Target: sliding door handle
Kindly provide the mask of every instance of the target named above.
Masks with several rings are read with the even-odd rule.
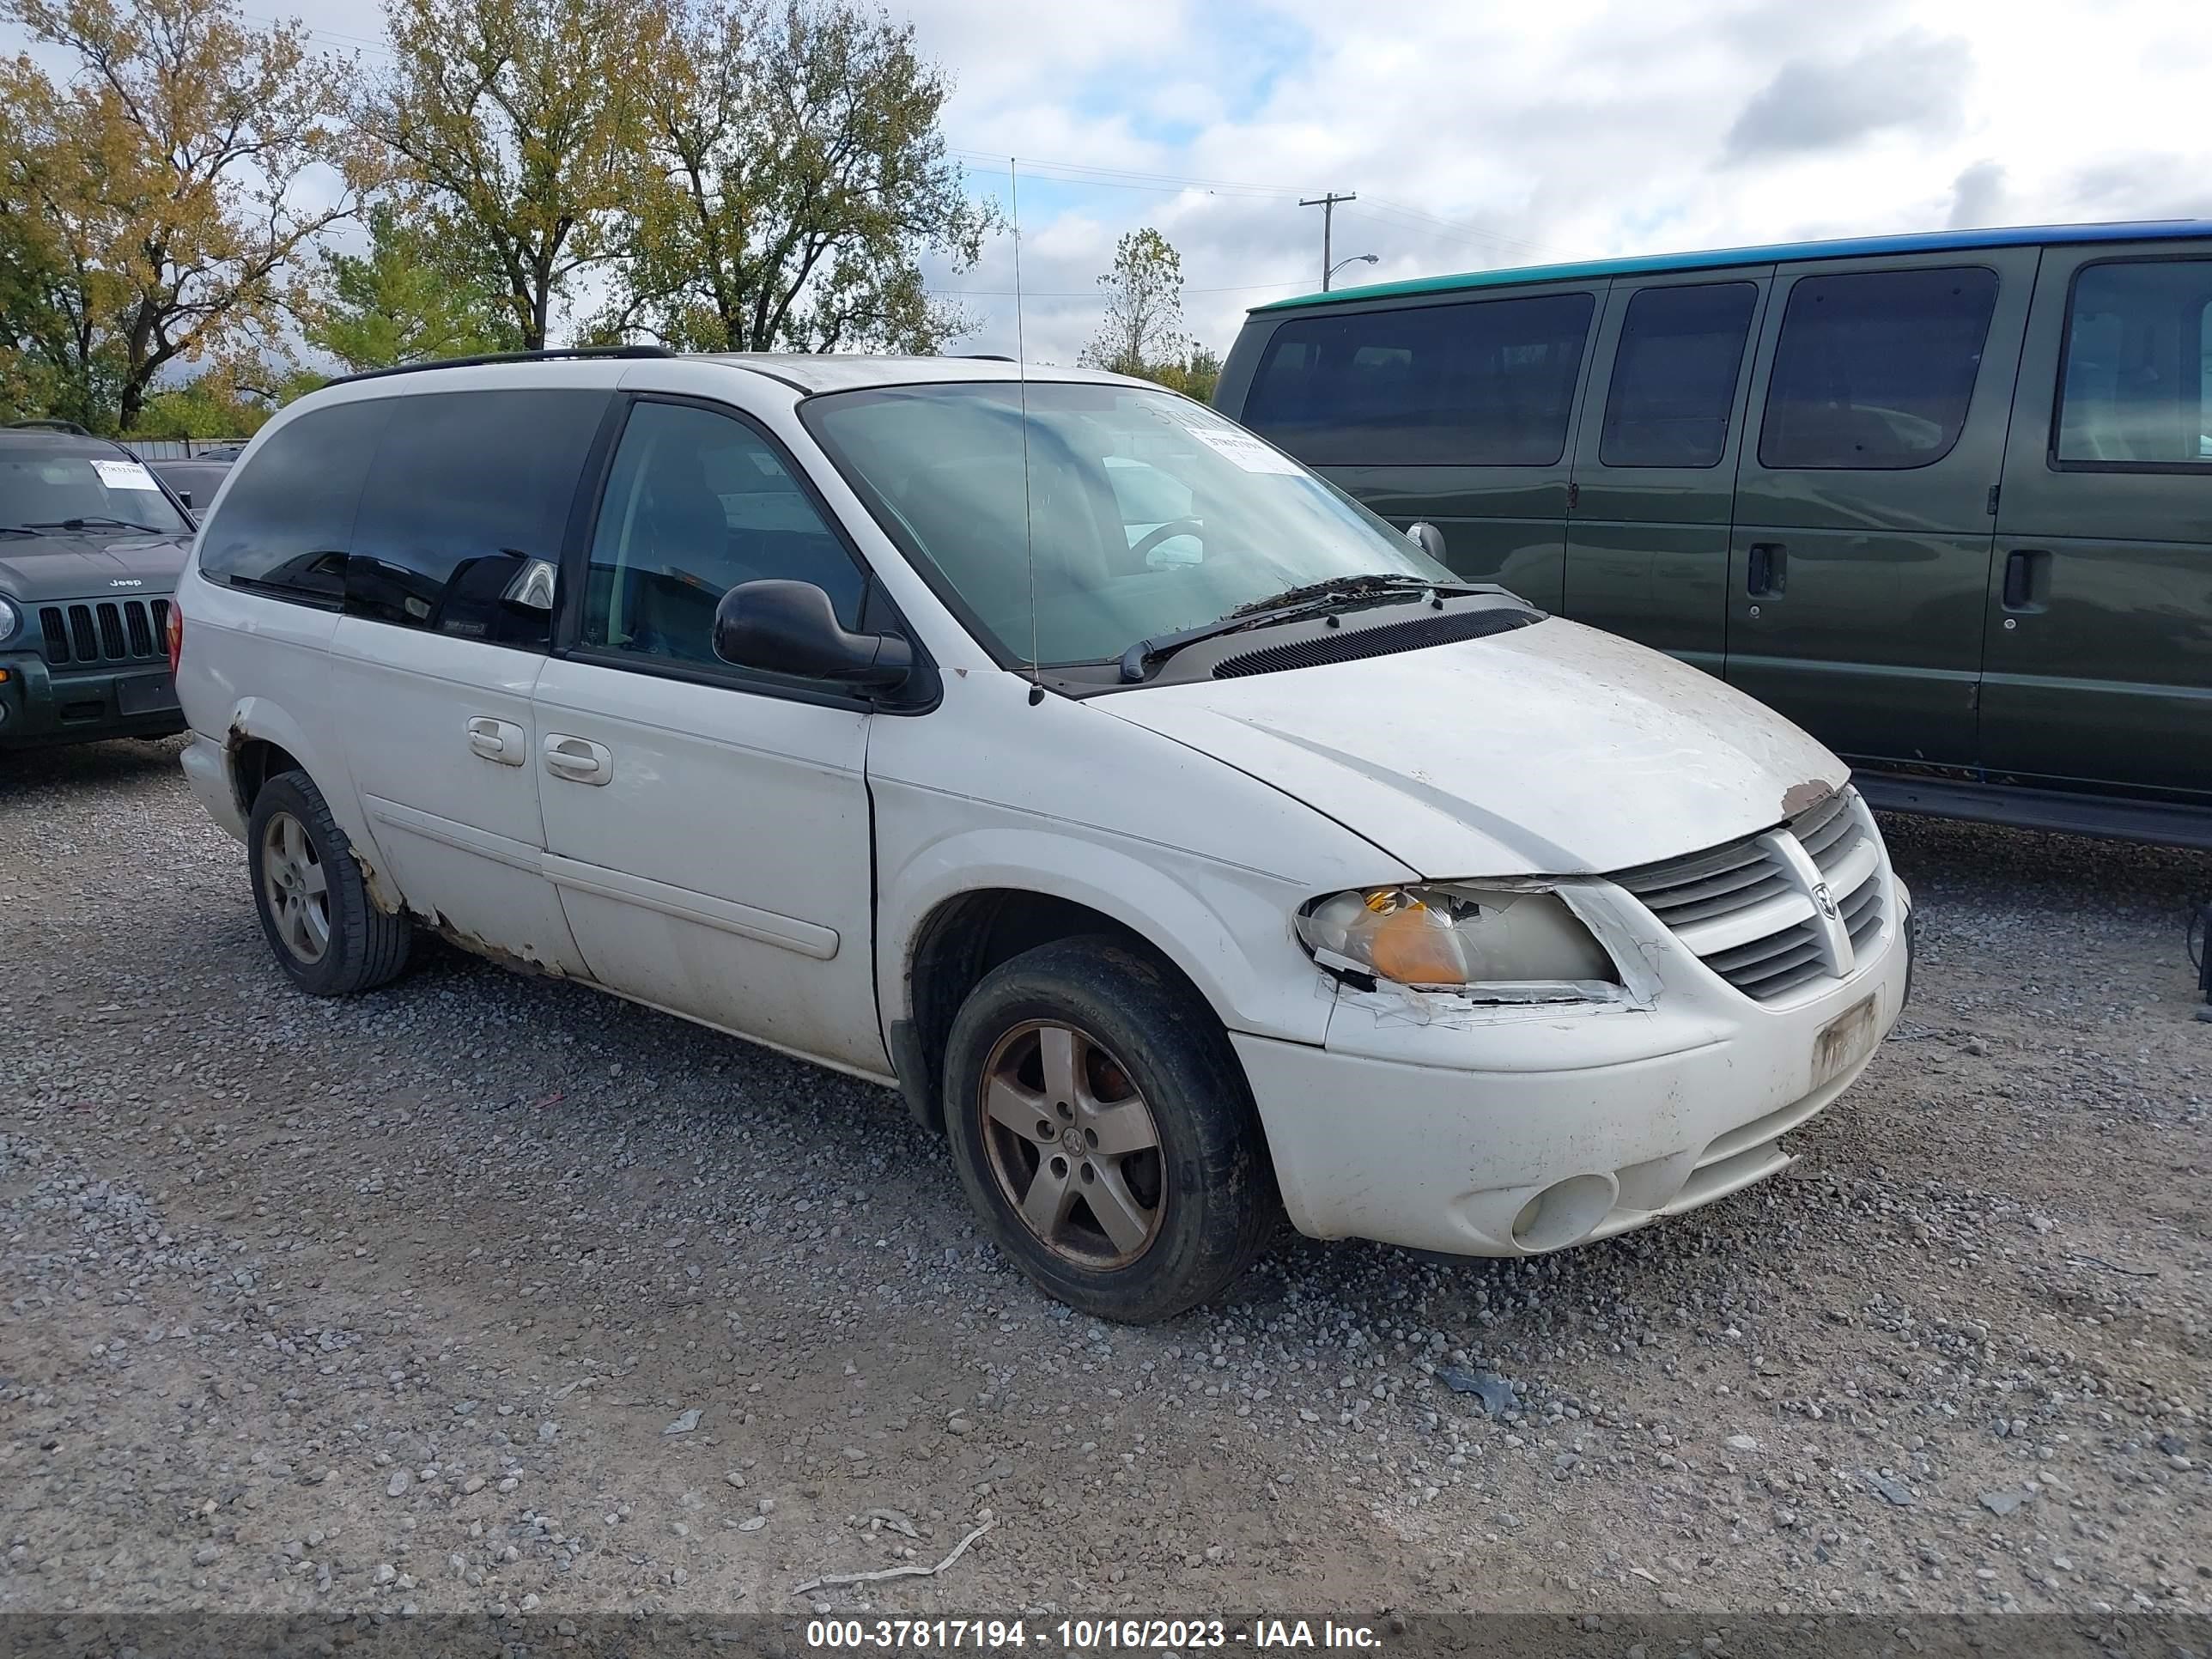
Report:
[[[1747,550],[1747,593],[1754,598],[1773,597],[1783,593],[1786,587],[1786,546],[1782,543],[1763,542],[1752,544]]]
[[[2002,606],[2010,611],[2040,611],[2048,592],[2050,555],[2045,550],[2012,550],[2007,556],[2002,585]]]

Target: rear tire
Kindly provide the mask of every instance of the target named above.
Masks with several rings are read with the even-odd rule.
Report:
[[[297,988],[313,996],[337,997],[374,988],[395,979],[407,966],[413,929],[406,916],[384,914],[374,906],[346,836],[308,774],[295,769],[268,780],[256,795],[248,821],[249,865],[258,915],[276,960]]]
[[[1089,1315],[1131,1324],[1164,1321],[1220,1293],[1265,1249],[1280,1209],[1250,1091],[1219,1023],[1201,1000],[1155,961],[1114,939],[1100,936],[1053,941],[1006,961],[984,977],[961,1007],[947,1042],[944,1115],[957,1172],[991,1238],[1050,1295]]]

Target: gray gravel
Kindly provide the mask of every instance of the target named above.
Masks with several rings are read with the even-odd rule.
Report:
[[[235,847],[189,800],[168,745],[111,744],[0,762],[0,1264],[1,1611],[227,1609],[1191,1612],[1206,1608],[2205,1609],[2212,1599],[2206,1114],[2212,1027],[2194,1023],[2181,918],[2212,886],[2209,858],[1936,823],[1894,823],[1892,842],[1929,920],[1917,1001],[1861,1087],[1801,1138],[1804,1159],[1786,1177],[1670,1225],[1533,1263],[1437,1266],[1377,1246],[1288,1244],[1218,1306],[1148,1332],[1109,1328],[1047,1303],[975,1237],[943,1155],[884,1093],[629,1006],[435,950],[389,992],[337,1005],[297,997],[265,957]],[[945,1577],[792,1593],[818,1576],[939,1560],[982,1521],[994,1525]]]

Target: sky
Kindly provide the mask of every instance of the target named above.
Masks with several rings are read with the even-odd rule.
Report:
[[[1299,198],[1356,191],[1334,214],[1334,256],[1376,255],[1341,272],[1337,285],[1577,258],[1952,227],[2212,216],[2212,25],[2194,0],[1856,0],[1848,7],[1806,0],[1553,0],[1514,5],[1444,0],[1382,7],[1316,0],[890,0],[955,85],[942,125],[975,195],[1019,203],[1021,302],[1017,313],[1013,238],[1000,236],[969,270],[930,264],[931,284],[976,325],[957,348],[1073,362],[1103,310],[1097,283],[1123,233],[1152,225],[1182,254],[1188,334],[1224,351],[1247,307],[1319,287],[1323,213]],[[249,16],[300,15],[325,46],[380,64],[381,12],[373,0],[244,0]]]

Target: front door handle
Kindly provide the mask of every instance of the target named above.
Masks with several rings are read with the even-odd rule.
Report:
[[[611,751],[604,745],[581,738],[550,732],[544,737],[543,750],[546,769],[562,779],[594,786],[604,786],[611,781],[613,770]]]
[[[469,719],[466,728],[470,747],[477,756],[503,765],[520,767],[526,761],[526,740],[521,726],[491,717],[478,716]]]
[[[2049,553],[2042,550],[2014,550],[2008,554],[2002,585],[2002,608],[2011,611],[2032,611],[2042,610],[2042,601],[2048,590]]]
[[[1747,551],[1747,592],[1753,598],[1771,597],[1783,593],[1786,587],[1786,547],[1782,543],[1752,543]]]

